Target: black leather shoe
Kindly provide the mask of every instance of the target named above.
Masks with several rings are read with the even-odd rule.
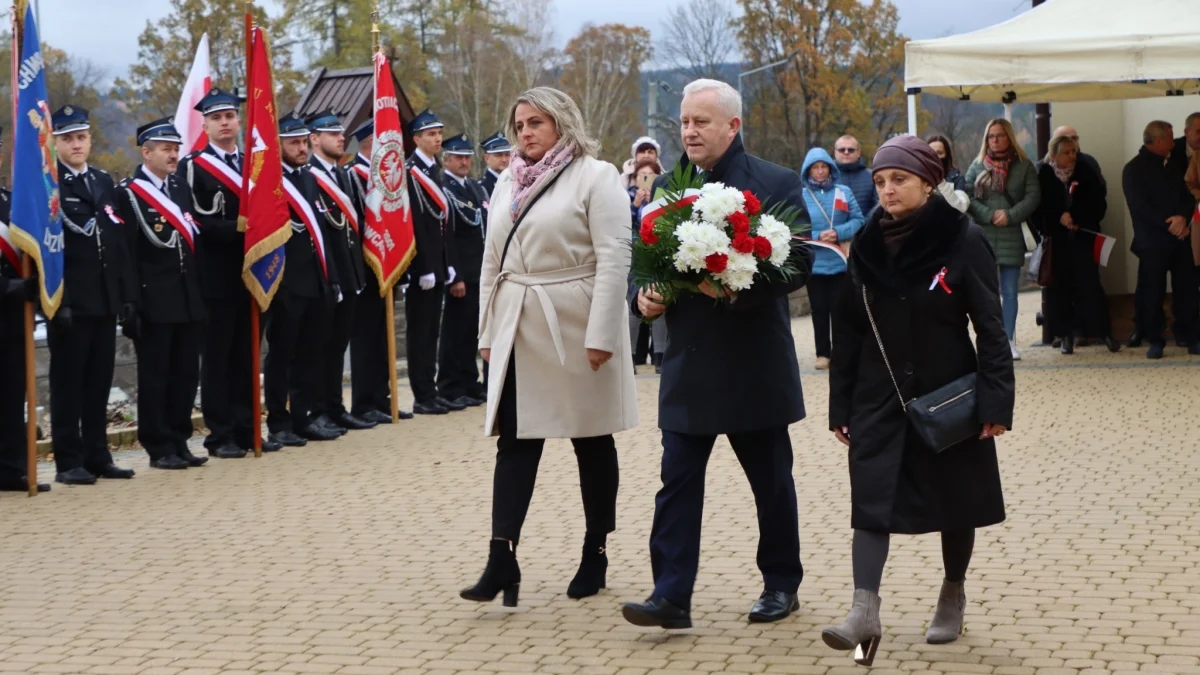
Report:
[[[796,594],[779,591],[768,591],[763,592],[750,611],[748,618],[751,623],[767,623],[782,620],[799,609],[799,602]]]
[[[166,470],[186,470],[190,465],[186,460],[176,455],[168,455],[161,458],[157,459],[151,461],[150,466],[154,468]]]
[[[293,447],[302,447],[308,444],[306,440],[292,431],[289,430],[271,433],[268,439],[284,446]]]
[[[689,611],[678,608],[665,599],[652,596],[643,603],[625,603],[622,607],[622,615],[631,624],[644,627],[659,627],[669,630],[686,629],[692,627]]]
[[[1200,341],[1195,341],[1188,345],[1187,353],[1190,355],[1200,355]]]
[[[1142,337],[1140,332],[1135,328],[1131,334],[1127,342],[1127,346],[1130,348],[1137,348],[1141,346],[1143,342]]]
[[[1065,355],[1070,355],[1074,353],[1074,349],[1075,341],[1073,336],[1067,336],[1061,339],[1060,352]]]
[[[197,456],[190,451],[185,444],[178,453],[178,456],[189,464],[190,467],[197,467],[205,465],[210,458],[206,456]],[[210,449],[209,454],[213,453]]]
[[[264,452],[276,452],[282,450],[283,446],[281,442],[269,438],[261,440],[261,450]]]
[[[413,412],[418,415],[443,415],[448,414],[449,410],[434,401],[427,403],[415,403],[413,407]]]
[[[311,422],[311,425],[337,434],[339,436],[343,435],[347,433],[347,429],[334,423],[327,415],[321,415]]]
[[[1165,343],[1151,343],[1147,351],[1146,358],[1154,360],[1161,359],[1164,357]]]
[[[214,448],[208,449],[208,456],[223,459],[236,459],[245,457],[248,452],[232,443],[226,443]],[[191,460],[184,455],[183,458],[191,463]]]
[[[1121,348],[1121,344],[1116,340],[1110,336],[1105,338],[1105,344],[1107,348],[1111,353],[1115,353],[1119,352]]]
[[[97,478],[94,474],[81,467],[79,467],[65,472],[57,473],[55,479],[56,482],[68,485],[91,485],[96,483]]]
[[[347,412],[338,416],[335,422],[338,426],[351,430],[362,430],[374,428],[378,424],[375,422],[371,422],[353,415]]]
[[[21,476],[19,477],[6,477],[0,478],[0,491],[5,492],[24,492],[28,491],[27,476]],[[52,489],[48,483],[37,483],[37,490],[39,493],[48,492]]]
[[[326,428],[318,426],[314,423],[302,428],[297,431],[298,435],[305,439],[312,441],[330,441],[335,440],[341,436],[341,434]]]
[[[465,408],[482,406],[485,402],[471,396],[464,395],[453,400],[452,403],[463,405]]]
[[[435,403],[449,411],[459,411],[464,410],[467,406],[454,401],[450,401],[441,396],[439,396],[434,399]]]
[[[398,410],[398,419],[403,420],[410,420],[414,418],[414,411],[407,411],[400,409],[402,410]]]
[[[113,479],[132,479],[135,475],[135,471],[131,469],[125,469],[110,463],[99,470],[95,470],[89,469],[89,472],[98,478]]]
[[[358,418],[366,422],[374,423],[375,425],[384,424],[390,424],[392,421],[392,417],[384,412],[372,409],[355,416]]]

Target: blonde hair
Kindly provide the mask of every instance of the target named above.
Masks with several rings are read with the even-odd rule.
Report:
[[[990,130],[993,126],[1000,126],[1004,131],[1008,137],[1010,150],[1015,153],[1020,161],[1028,161],[1028,156],[1020,145],[1017,140],[1015,131],[1011,123],[1007,120],[1003,118],[997,118],[989,121],[985,127],[981,149],[978,155],[977,159],[982,162],[987,155],[988,149],[988,141],[987,137]]]
[[[1077,141],[1066,135],[1061,134],[1055,136],[1049,141],[1047,154],[1044,161],[1047,163],[1052,163],[1053,158],[1057,156],[1061,150],[1064,143],[1069,143],[1075,146],[1078,151],[1079,145]]]
[[[511,107],[506,125],[508,138],[519,139],[514,117],[518,106],[524,103],[549,116],[554,120],[560,141],[564,139],[578,146],[582,156],[596,156],[600,150],[600,144],[588,132],[581,113],[575,102],[563,92],[550,87],[535,87],[524,92],[518,97]]]

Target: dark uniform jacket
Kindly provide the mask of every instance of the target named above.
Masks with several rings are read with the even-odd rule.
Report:
[[[297,169],[284,168],[284,179],[296,186],[299,192],[310,205],[324,236],[327,273],[323,272],[317,247],[301,217],[289,206],[292,234],[285,245],[286,264],[282,284],[289,292],[299,297],[312,298],[326,297],[337,300],[332,286],[338,282],[336,261],[329,253],[328,228],[321,225],[325,219],[324,208],[317,195],[318,188],[306,165]]]
[[[60,197],[64,218],[64,305],[76,316],[112,316],[121,314],[126,303],[134,303],[136,298],[135,275],[130,273],[129,254],[125,235],[130,226],[118,222],[125,219],[117,211],[117,195],[112,178],[104,171],[89,167],[86,172],[77,176],[60,162],[58,167],[60,187]]]
[[[134,262],[128,268],[136,280],[138,292],[137,304],[139,313],[145,320],[162,323],[182,323],[204,320],[205,312],[196,253],[174,226],[153,206],[135,193],[130,186],[135,179],[143,179],[149,184],[146,189],[160,192],[153,184],[144,167],[138,166],[132,177],[121,182],[117,197],[119,214],[123,220],[129,249]],[[174,175],[168,175],[165,183],[169,197],[186,216],[192,213],[191,193],[186,183]],[[193,234],[193,240],[198,248],[203,234]]]
[[[338,282],[343,295],[357,294],[365,286],[365,266],[360,235],[336,201],[323,191],[314,174],[313,179],[317,189],[317,197],[325,211],[323,218],[327,236],[326,241],[328,254],[336,259],[336,266],[339,273]],[[360,229],[362,225],[361,209],[357,205],[352,178],[348,175],[349,169],[335,166],[330,173],[315,155],[310,158],[309,167],[310,172],[318,172],[331,179],[351,200],[354,217],[359,219]]]
[[[0,254],[0,306],[7,308],[10,302],[16,306],[24,303],[23,298],[9,298],[3,295],[7,290],[10,280],[21,279],[21,271],[19,267],[12,264],[6,256]],[[11,209],[11,191],[0,188],[0,220],[6,224],[10,223]],[[11,328],[0,323],[0,328],[6,329]],[[17,250],[14,244],[12,249]]]
[[[407,179],[412,213],[416,253],[408,271],[415,285],[423,275],[434,274],[438,285],[445,284],[448,279],[448,267],[455,267],[455,256],[451,236],[453,229],[452,216],[445,213],[417,180],[410,175]],[[407,170],[415,167],[440,187],[444,187],[443,168],[436,162],[430,167],[415,152],[406,162]]]
[[[1181,216],[1189,223],[1195,206],[1195,200],[1187,188],[1184,178],[1184,168],[1176,162],[1153,153],[1144,148],[1124,166],[1122,181],[1125,197],[1133,221],[1134,237],[1131,249],[1135,255],[1154,252],[1168,252],[1179,246],[1190,246],[1190,240],[1186,238],[1182,241],[1169,232],[1166,220],[1172,216]]]
[[[240,192],[232,191],[205,167],[197,164],[195,160],[198,155],[205,154],[225,165],[223,155],[210,144],[202,150],[188,155],[181,159],[175,174],[189,186],[195,210],[193,214],[203,235],[200,239],[198,254],[202,275],[204,297],[210,299],[227,299],[245,292],[242,274],[244,255],[244,234],[238,231],[238,214],[240,203]]]
[[[478,182],[483,188],[490,199],[491,196],[498,181],[498,176],[490,170],[486,169]]]
[[[478,284],[480,280],[487,216],[487,211],[485,207],[488,197],[482,186],[471,178],[467,178],[461,183],[452,176],[445,176],[445,191],[451,202],[452,220],[454,225],[453,238],[453,246],[458,263],[455,280]]]

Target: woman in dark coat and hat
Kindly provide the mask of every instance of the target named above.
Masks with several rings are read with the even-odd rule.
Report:
[[[869,666],[881,638],[879,589],[891,535],[941,532],[945,578],[926,637],[929,643],[951,642],[961,634],[966,601],[964,581],[974,544],[975,529],[1003,522],[1005,513],[994,439],[1011,426],[1014,403],[1014,368],[1003,323],[994,255],[982,230],[944,200],[935,189],[943,180],[943,166],[929,146],[918,138],[906,135],[886,142],[877,153],[872,174],[881,204],[856,238],[850,256],[851,291],[843,295],[841,312],[835,312],[830,381],[830,428],[849,449],[852,502],[854,596],[852,610],[843,624],[823,630],[824,642],[838,650],[863,649],[857,661]],[[901,403],[933,391],[975,371],[980,435],[936,453],[913,431]],[[890,366],[890,373],[863,303],[868,302]],[[968,319],[978,337],[972,346]]]

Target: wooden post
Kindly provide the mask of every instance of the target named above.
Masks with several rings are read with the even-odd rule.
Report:
[[[254,297],[249,298],[251,318],[251,346],[252,412],[252,442],[255,458],[262,458],[262,428],[261,413],[262,409],[261,392],[261,350],[260,309]],[[245,24],[245,81],[247,97],[254,95],[249,90],[249,81],[251,66],[253,18],[252,12],[253,0],[246,0]],[[245,146],[247,150],[251,147],[251,132],[247,128]],[[242,168],[248,171],[249,167]]]
[[[387,290],[385,302],[388,363],[392,424],[399,424],[398,383],[398,377],[396,369],[396,352],[394,306],[394,285]]]
[[[27,301],[24,308],[25,354],[25,383],[27,410],[26,437],[27,453],[27,481],[28,493],[30,497],[38,495],[36,442],[37,429],[36,410],[37,398],[36,394],[35,353],[33,332],[34,328],[34,306],[32,301]],[[22,277],[27,279],[32,276],[32,261],[29,255],[24,255],[22,259]]]

